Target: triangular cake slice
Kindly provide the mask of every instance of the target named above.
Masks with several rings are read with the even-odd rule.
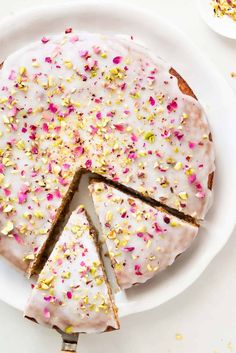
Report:
[[[129,195],[106,183],[92,179],[89,187],[95,207],[103,232],[103,239],[106,243],[119,286],[123,289],[128,288],[135,284],[143,283],[172,264],[177,256],[185,251],[192,243],[198,232],[198,227],[190,223],[188,223],[168,213],[160,207],[153,207],[141,200]]]
[[[37,322],[54,328],[58,328],[67,333],[82,332],[88,333],[95,332],[102,332],[107,330],[120,328],[117,316],[117,310],[113,302],[111,291],[107,279],[97,245],[96,233],[87,217],[82,205],[77,210],[73,212],[56,245],[38,278],[37,283],[32,292],[25,311],[25,316]]]

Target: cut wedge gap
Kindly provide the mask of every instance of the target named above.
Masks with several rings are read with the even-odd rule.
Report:
[[[141,200],[142,201],[148,204],[153,207],[159,207],[161,208],[168,213],[178,218],[194,225],[199,226],[200,221],[196,219],[189,215],[187,215],[182,212],[168,206],[161,202],[155,200],[148,196],[146,196],[137,191],[134,190],[118,182],[115,182],[106,178],[101,175],[94,173],[90,173],[93,177],[95,179],[105,182],[109,185],[110,185],[127,194]]]
[[[82,175],[82,171],[80,169],[74,176],[70,186],[65,196],[59,209],[58,209],[56,217],[46,240],[42,246],[39,253],[37,255],[36,260],[32,261],[27,271],[28,276],[31,277],[40,273],[51,253],[60,235],[72,212],[71,207],[71,202],[78,188],[79,182]]]
[[[81,204],[85,206],[86,212],[93,225],[96,230],[100,251],[100,255],[102,258],[106,273],[113,292],[116,293],[120,291],[112,266],[107,247],[105,243],[101,241],[102,229],[93,205],[92,198],[88,190],[89,180],[94,177],[94,174],[87,172],[82,173],[80,170],[75,176],[71,185],[68,195],[66,195],[66,203],[64,203],[64,207],[61,211],[55,224],[41,250],[36,261],[30,266],[30,276],[37,275],[40,273],[51,254],[66,224],[73,211]]]
[[[97,232],[98,240],[100,251],[100,256],[101,256],[110,285],[114,294],[118,293],[120,290],[112,266],[110,258],[108,254],[108,249],[106,243],[102,239],[102,228],[95,210],[93,202],[92,197],[88,189],[89,182],[92,177],[93,179],[93,173],[85,173],[80,180],[78,191],[74,196],[72,203],[72,208],[76,208],[78,204],[83,204],[85,207],[87,215],[91,222],[94,226]]]
[[[29,267],[28,272],[29,277],[39,274],[51,253],[72,211],[80,204],[84,204],[86,208],[91,210],[94,209],[92,201],[89,197],[88,186],[88,180],[93,178],[107,183],[108,184],[127,194],[143,201],[153,207],[157,207],[161,208],[166,212],[184,221],[199,227],[199,223],[198,220],[175,209],[171,208],[164,204],[140,193],[122,184],[108,179],[103,176],[96,173],[93,173],[81,167],[74,176],[73,180],[60,208],[59,209],[55,220],[47,239],[43,245],[36,259],[31,264]],[[96,227],[101,228],[95,212],[93,212],[92,218],[95,222]],[[84,179],[80,186],[81,177]]]

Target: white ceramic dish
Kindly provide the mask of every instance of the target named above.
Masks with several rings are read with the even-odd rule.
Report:
[[[200,14],[203,19],[210,28],[217,33],[225,37],[232,39],[236,39],[236,23],[232,19],[227,16],[219,17],[214,16],[213,8],[210,4],[212,0],[196,0],[197,6]]]
[[[29,42],[50,34],[62,31],[69,27],[79,30],[108,33],[132,34],[136,40],[143,43],[158,55],[169,61],[191,86],[206,110],[213,134],[217,160],[217,171],[215,181],[215,199],[212,207],[193,247],[176,261],[175,265],[156,277],[145,285],[133,288],[124,293],[117,296],[117,300],[121,316],[124,316],[156,307],[174,297],[193,283],[225,244],[229,238],[235,224],[236,173],[235,152],[236,148],[235,129],[235,96],[227,84],[217,71],[192,44],[190,40],[176,28],[157,17],[140,9],[125,5],[100,2],[96,3],[87,2],[85,3],[70,3],[39,8],[9,18],[0,24],[0,60],[4,60],[10,53]],[[0,299],[23,311],[30,289],[29,282],[17,270],[0,258]],[[82,192],[81,201],[87,204],[86,194]]]

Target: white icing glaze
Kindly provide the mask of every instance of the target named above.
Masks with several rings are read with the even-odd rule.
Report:
[[[192,243],[198,232],[198,227],[194,226],[166,213],[161,209],[152,207],[140,200],[126,194],[102,182],[98,182],[92,181],[89,188],[93,198],[94,205],[102,227],[103,235],[103,239],[106,243],[119,286],[123,289],[128,288],[135,284],[143,283],[172,264],[177,256],[187,250]]]
[[[118,324],[109,289],[108,289],[105,276],[93,237],[90,232],[90,227],[84,211],[83,207],[79,207],[71,216],[53,251],[40,275],[36,285],[31,294],[29,301],[25,310],[25,316],[34,319],[39,323],[52,327],[56,327],[67,333],[78,332],[92,333],[105,331],[109,327],[118,328]]]
[[[208,176],[214,169],[214,155],[212,145],[208,138],[209,130],[202,108],[196,100],[181,93],[178,87],[177,80],[169,74],[170,67],[152,54],[132,42],[116,37],[107,37],[96,34],[81,33],[77,34],[72,33],[42,40],[26,47],[7,58],[0,73],[0,109],[1,113],[0,126],[1,135],[0,142],[0,253],[7,257],[19,267],[26,268],[31,260],[35,258],[47,238],[53,222],[75,172],[81,167],[94,171],[175,208],[198,218],[204,218],[208,208],[211,192],[207,187]]]

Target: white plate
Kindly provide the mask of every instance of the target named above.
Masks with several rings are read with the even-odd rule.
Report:
[[[214,204],[200,233],[192,248],[178,259],[174,265],[144,285],[132,288],[122,295],[118,295],[117,299],[121,317],[153,308],[176,296],[195,281],[228,240],[235,224],[236,172],[235,153],[236,149],[235,128],[235,110],[236,102],[234,94],[224,80],[210,62],[194,47],[189,39],[176,28],[157,17],[141,9],[125,5],[100,2],[92,3],[87,1],[86,3],[69,3],[39,8],[18,15],[10,18],[0,24],[0,33],[1,61],[13,51],[29,42],[49,34],[62,31],[69,27],[79,30],[108,33],[132,34],[137,41],[144,43],[158,55],[170,62],[191,86],[206,110],[213,134],[217,160],[217,171],[215,181],[215,197]],[[23,310],[30,288],[28,281],[18,271],[1,259],[0,264],[0,298],[4,301],[17,308]]]
[[[236,39],[236,22],[234,22],[231,18],[227,16],[219,17],[214,16],[214,13],[213,8],[210,4],[212,0],[196,0],[197,6],[200,14],[203,19],[210,28],[217,33],[228,38],[235,39]]]

